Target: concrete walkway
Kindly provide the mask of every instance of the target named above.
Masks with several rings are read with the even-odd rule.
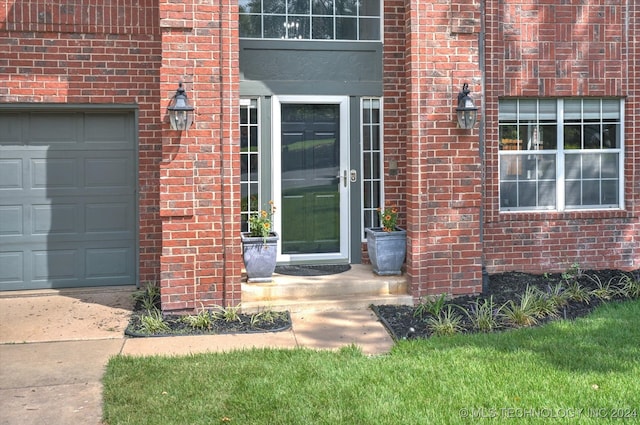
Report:
[[[283,332],[245,335],[187,336],[160,338],[125,338],[123,333],[131,313],[133,288],[118,288],[15,292],[0,293],[0,425],[48,424],[73,425],[101,424],[102,407],[101,382],[105,366],[111,356],[119,354],[136,356],[157,355],[180,355],[192,353],[228,351],[255,347],[337,349],[344,345],[355,344],[361,347],[364,353],[374,355],[387,353],[394,343],[371,310],[348,310],[328,312],[304,312],[292,314],[292,329]]]

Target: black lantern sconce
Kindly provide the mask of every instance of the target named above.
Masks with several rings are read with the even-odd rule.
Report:
[[[478,109],[475,105],[472,98],[469,95],[470,91],[468,88],[468,83],[464,83],[462,90],[458,95],[458,104],[456,111],[459,127],[463,129],[472,129],[475,125],[477,118],[477,113]]]
[[[189,129],[193,121],[193,115],[194,107],[190,105],[187,96],[183,87],[182,88],[183,83],[179,81],[179,86],[168,108],[171,127],[172,130],[176,130],[183,131]]]

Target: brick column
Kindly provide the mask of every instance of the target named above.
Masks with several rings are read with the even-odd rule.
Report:
[[[479,147],[480,122],[471,130],[458,129],[455,114],[457,95],[464,82],[468,83],[477,106],[482,107],[482,77],[479,58],[479,42],[481,15],[480,1],[451,0],[447,2],[428,2],[417,0],[406,0],[406,51],[405,55],[407,114],[406,153],[407,157],[406,198],[408,241],[407,268],[412,293],[416,298],[428,294],[457,294],[480,293],[482,280],[482,251],[480,229],[482,188],[481,184],[482,170]]]
[[[163,311],[179,310],[188,311],[213,305],[232,305],[239,303],[241,274],[239,232],[239,143],[238,112],[239,95],[237,12],[237,2],[233,0],[221,0],[208,3],[190,0],[177,3],[166,0],[160,0],[160,25],[162,32],[162,66],[160,72],[163,128],[160,179],[160,214],[162,218],[161,295]],[[186,132],[170,131],[166,109],[180,79],[184,81],[186,92],[195,109],[194,125]]]

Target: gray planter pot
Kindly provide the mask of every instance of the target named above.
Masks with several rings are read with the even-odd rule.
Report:
[[[365,228],[368,250],[368,254],[373,267],[373,271],[379,275],[400,275],[403,262],[404,264],[406,253],[406,230],[396,227],[396,230],[392,232],[384,232],[381,227]]]
[[[241,238],[243,246],[243,259],[247,275],[248,282],[271,282],[276,265],[278,233],[273,232],[268,238],[250,236],[250,233],[241,233]]]

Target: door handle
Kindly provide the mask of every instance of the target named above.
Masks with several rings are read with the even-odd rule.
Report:
[[[335,177],[339,179],[342,178],[343,180],[344,187],[347,187],[349,182],[353,183],[357,182],[357,172],[355,169],[351,169],[348,173],[347,169],[343,170],[343,175],[341,176],[339,175]]]

